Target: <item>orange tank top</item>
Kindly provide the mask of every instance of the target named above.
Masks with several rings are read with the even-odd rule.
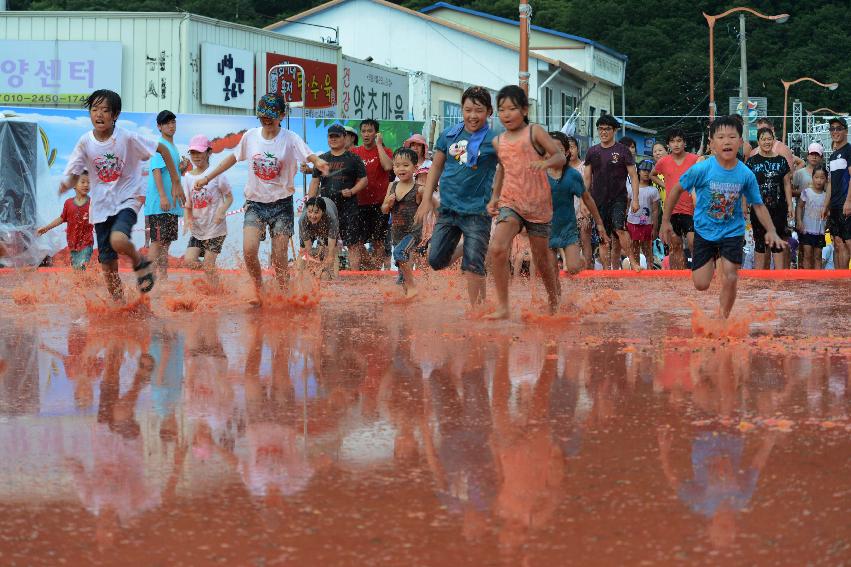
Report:
[[[530,163],[544,159],[532,143],[532,126],[528,125],[529,135],[518,136],[514,141],[507,140],[505,136],[500,136],[498,144],[498,155],[504,174],[498,206],[510,208],[526,220],[535,223],[546,223],[551,222],[553,212],[552,201],[552,193],[545,170],[533,170]]]

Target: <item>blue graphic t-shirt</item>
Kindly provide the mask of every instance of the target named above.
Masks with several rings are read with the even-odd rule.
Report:
[[[746,197],[749,205],[763,204],[755,175],[746,165],[738,160],[732,169],[724,169],[717,161],[714,156],[694,165],[681,176],[679,181],[683,189],[692,193],[695,203],[694,225],[696,233],[706,240],[715,241],[725,238],[743,236],[745,232],[745,223],[742,212],[742,196]]]
[[[436,141],[435,149],[447,155],[444,170],[440,178],[440,198],[441,208],[464,214],[486,214],[486,206],[492,196],[492,184],[498,161],[492,142],[496,135],[492,130],[487,133],[479,148],[479,154],[476,166],[467,168],[467,155],[466,150],[471,133],[464,129],[452,140],[447,139],[445,130]]]
[[[150,161],[150,168],[148,178],[148,185],[144,210],[145,216],[160,214],[167,212],[179,216],[183,216],[183,211],[179,204],[167,211],[163,211],[161,207],[160,198],[153,175],[154,169],[159,169],[162,175],[162,179],[164,190],[169,199],[169,203],[173,205],[171,176],[169,174],[162,157],[159,153],[154,153]],[[176,168],[180,162],[180,155],[176,147],[165,139],[162,138],[158,141],[168,148]]]

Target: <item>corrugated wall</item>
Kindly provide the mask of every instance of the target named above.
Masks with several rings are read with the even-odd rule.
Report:
[[[122,101],[124,111],[155,112],[167,108],[176,112],[216,114],[252,114],[251,110],[234,109],[202,105],[200,95],[200,44],[206,42],[257,52],[255,80],[255,91],[265,91],[265,52],[271,52],[340,65],[341,51],[336,47],[287,37],[268,31],[232,24],[198,16],[178,13],[150,13],[44,12],[6,12],[0,19],[0,39],[47,40],[121,41],[123,50],[122,77]]]

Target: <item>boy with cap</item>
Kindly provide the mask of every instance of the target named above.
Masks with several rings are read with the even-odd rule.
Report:
[[[842,118],[836,117],[829,120],[829,129],[832,141],[832,152],[828,159],[830,177],[829,196],[829,224],[834,246],[834,264],[837,269],[848,269],[851,261],[851,192],[849,192],[849,179],[851,179],[851,146],[848,142],[848,130],[846,121]]]
[[[314,171],[308,194],[310,198],[319,196],[329,199],[334,205],[338,219],[340,235],[344,246],[348,247],[350,264],[355,270],[359,264],[358,236],[359,210],[357,195],[367,187],[368,180],[365,166],[362,159],[346,148],[348,133],[340,124],[333,124],[327,129],[329,151],[319,156],[329,165],[329,173],[320,177],[319,172]]]
[[[279,285],[283,288],[287,284],[288,245],[294,231],[294,211],[293,207],[294,179],[300,162],[307,161],[312,163],[314,168],[325,174],[329,171],[328,163],[314,154],[302,139],[293,132],[281,127],[281,122],[285,117],[289,106],[280,95],[269,93],[258,99],[256,113],[262,126],[246,131],[232,154],[227,156],[209,173],[195,181],[195,188],[203,187],[240,161],[250,160],[249,175],[244,189],[246,200],[244,208],[243,247],[245,265],[254,285],[254,295],[248,303],[258,307],[261,303],[262,278],[259,257],[260,242],[265,239],[267,228],[271,239],[271,260]]]
[[[184,215],[180,203],[176,203],[172,197],[172,182],[167,174],[165,162],[158,153],[151,157],[144,211],[149,229],[150,245],[150,258],[162,279],[166,278],[168,265],[168,251],[172,242],[178,239],[178,219]],[[163,110],[156,117],[157,127],[161,134],[160,142],[167,148],[175,164],[179,164],[178,169],[181,174],[187,169],[188,161],[182,160],[174,142],[174,136],[176,132],[176,115],[169,110]]]

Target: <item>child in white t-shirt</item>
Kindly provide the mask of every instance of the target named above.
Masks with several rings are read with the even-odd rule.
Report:
[[[803,269],[822,269],[822,250],[825,246],[825,237],[826,219],[828,212],[829,197],[825,191],[825,186],[827,182],[827,173],[823,166],[813,169],[811,185],[801,192],[796,212],[796,225],[803,254]]]
[[[90,222],[94,224],[98,247],[98,256],[105,278],[108,291],[117,302],[124,302],[124,295],[118,271],[118,254],[125,256],[131,260],[140,292],[148,294],[154,286],[155,276],[150,263],[135,247],[130,239],[132,227],[136,224],[137,215],[145,200],[146,187],[142,179],[142,163],[156,153],[161,155],[172,181],[173,198],[182,205],[184,201],[180,178],[170,152],[163,144],[116,126],[121,110],[121,97],[111,90],[97,90],[88,97],[84,105],[89,111],[93,129],[80,138],[70,156],[59,189],[60,195],[77,184],[78,177],[86,170],[90,175]]]
[[[194,168],[183,177],[183,187],[186,199],[184,232],[191,231],[191,235],[184,258],[187,267],[191,269],[203,269],[212,285],[218,287],[218,280],[216,270],[216,262],[227,234],[227,228],[225,217],[228,209],[233,202],[233,197],[228,179],[225,175],[220,175],[203,187],[196,187],[195,183],[209,167],[209,161],[212,150],[210,142],[206,136],[200,134],[193,137],[189,143],[190,160]],[[203,263],[199,260],[203,255]]]
[[[640,262],[640,254],[644,254],[649,268],[653,270],[653,241],[656,237],[656,228],[659,215],[659,208],[660,196],[658,190],[651,182],[651,172],[655,164],[650,160],[642,160],[637,167],[639,178],[639,209],[634,213],[631,209],[627,216],[627,229],[632,241],[631,262],[633,269],[637,271],[641,269]]]
[[[195,188],[204,187],[239,161],[250,160],[249,174],[245,189],[246,202],[244,207],[243,248],[245,265],[254,284],[255,292],[249,303],[256,306],[261,305],[261,268],[258,255],[260,242],[265,239],[267,227],[271,238],[271,260],[279,285],[285,288],[287,281],[288,244],[294,230],[293,179],[299,168],[299,162],[311,162],[322,174],[327,175],[329,170],[328,163],[315,155],[306,144],[294,133],[281,127],[281,120],[286,117],[287,105],[284,99],[276,94],[266,94],[258,101],[256,112],[262,126],[246,131],[232,154],[228,156],[211,171],[195,181]]]

